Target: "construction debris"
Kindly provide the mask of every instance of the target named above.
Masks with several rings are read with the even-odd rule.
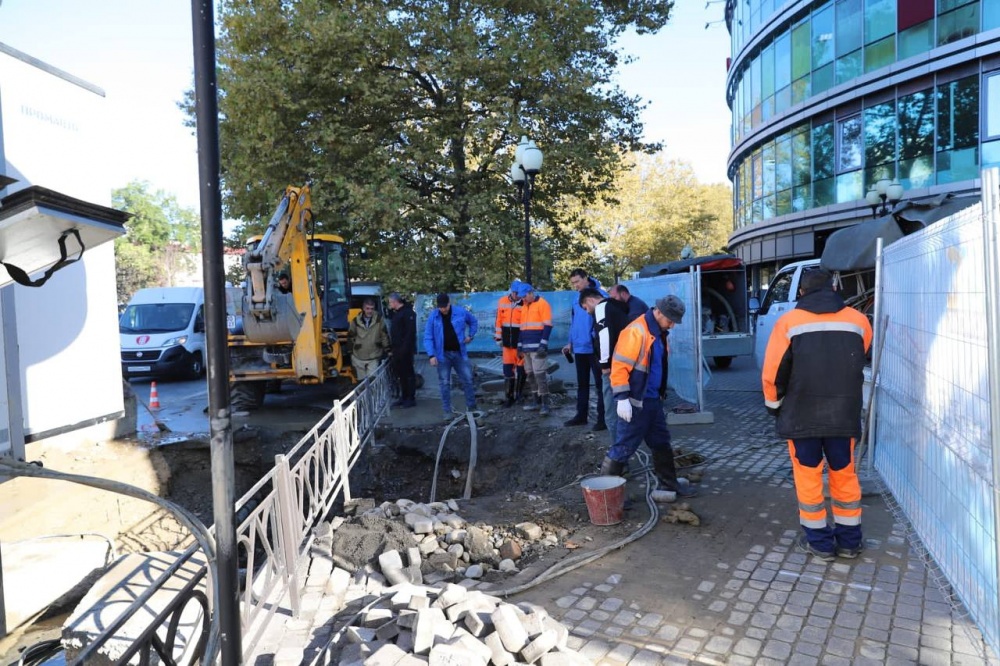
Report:
[[[368,603],[334,634],[319,663],[346,666],[361,666],[430,664],[444,666],[486,666],[490,663],[505,666],[517,663],[545,666],[588,665],[594,663],[567,647],[568,629],[539,606],[526,603],[513,605],[480,591],[452,584],[439,588],[408,584],[402,584],[370,593],[363,600],[375,595],[375,601]]]
[[[700,519],[695,513],[690,510],[690,505],[685,502],[681,502],[669,510],[661,519],[670,523],[685,523],[694,526],[700,525]]]

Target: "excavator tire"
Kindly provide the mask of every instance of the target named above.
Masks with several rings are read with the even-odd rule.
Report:
[[[230,396],[231,409],[235,412],[248,412],[258,409],[263,405],[266,388],[266,382],[262,381],[240,381],[231,383]]]

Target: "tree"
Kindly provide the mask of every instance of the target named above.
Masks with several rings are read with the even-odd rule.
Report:
[[[409,290],[502,288],[523,270],[523,222],[509,177],[513,145],[523,133],[536,140],[546,153],[544,173],[538,178],[532,216],[547,241],[534,252],[542,266],[571,246],[580,218],[560,217],[554,202],[569,194],[589,206],[610,184],[621,151],[649,151],[658,147],[642,141],[641,99],[624,94],[613,82],[616,66],[627,59],[613,44],[626,28],[653,33],[665,25],[672,4],[670,0],[388,0],[377,2],[326,0],[229,0],[220,11],[222,34],[219,45],[220,136],[227,217],[245,220],[241,234],[259,233],[284,186],[312,182],[317,230],[339,233],[370,253],[364,275]]]
[[[732,225],[732,191],[727,184],[700,184],[687,162],[666,159],[662,154],[652,155],[633,154],[626,158],[615,182],[613,198],[590,206],[583,206],[572,200],[563,203],[569,208],[577,208],[577,214],[585,220],[589,233],[583,235],[587,242],[587,248],[573,260],[557,262],[557,272],[564,277],[579,263],[609,282],[626,278],[646,265],[679,259],[684,246],[689,244],[697,256],[724,251]]]
[[[200,252],[200,227],[197,215],[192,209],[181,207],[174,196],[161,191],[149,192],[150,183],[135,181],[112,192],[112,206],[133,215],[126,224],[127,234],[115,240],[117,287],[119,302],[127,302],[135,291],[143,287],[171,285],[177,273],[191,270],[194,266],[192,256]]]

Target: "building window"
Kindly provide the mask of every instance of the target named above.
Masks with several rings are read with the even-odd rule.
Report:
[[[979,109],[979,87],[978,74],[939,86],[937,92],[937,182],[940,184],[974,179],[978,173]]]
[[[945,45],[976,34],[979,28],[979,0],[938,0],[938,45]]]
[[[864,185],[865,189],[883,178],[891,179],[895,177],[896,148],[897,141],[896,132],[896,116],[895,101],[873,106],[863,112],[864,130],[864,149],[865,171]]]
[[[774,50],[773,46],[769,46],[761,53],[761,74],[762,116],[762,120],[766,122],[774,115],[774,93],[775,89],[774,72]]]
[[[982,8],[982,22],[984,31],[994,29],[1000,26],[1000,3],[996,0],[984,0]]]
[[[862,0],[838,0],[836,7],[836,29],[835,33],[836,45],[836,52],[838,59],[861,48],[863,39],[863,23]]]
[[[898,179],[905,189],[928,187],[934,183],[934,98],[931,88],[898,98],[897,104],[898,144],[899,161],[898,166]]]
[[[834,8],[832,4],[828,4],[814,13],[812,19],[812,69],[816,70],[834,61]]]
[[[864,22],[865,26],[865,44],[876,42],[894,34],[896,30],[896,0],[865,0]]]
[[[838,121],[838,149],[837,159],[838,173],[836,183],[836,202],[841,203],[859,200],[863,194],[861,168],[863,164],[863,137],[861,116],[857,115]]]
[[[864,52],[864,72],[870,72],[891,64],[895,61],[895,34],[871,44],[866,45]]]
[[[985,139],[989,139],[1000,138],[1000,71],[985,75],[985,82],[986,92],[984,96],[985,122],[984,127]]]
[[[811,206],[811,150],[809,125],[807,124],[793,129],[791,139],[791,176],[793,189],[791,205],[793,211],[803,211]]]
[[[934,20],[929,20],[914,26],[906,29],[900,32],[898,36],[898,59],[902,60],[912,56],[927,52],[933,47],[934,41]]]
[[[811,207],[818,207],[828,205],[834,202],[835,164],[835,138],[833,122],[828,122],[813,128],[812,135],[813,185],[813,199]]]

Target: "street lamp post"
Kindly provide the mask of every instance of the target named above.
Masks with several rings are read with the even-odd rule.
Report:
[[[865,200],[872,209],[873,218],[877,218],[889,214],[896,203],[901,200],[903,193],[903,186],[897,181],[883,178],[870,187],[866,195]]]
[[[536,145],[534,141],[529,141],[526,135],[522,137],[515,150],[515,159],[511,169],[511,179],[518,188],[518,197],[523,205],[524,211],[525,276],[525,280],[531,284],[532,276],[530,229],[530,203],[534,187],[534,178],[540,172],[543,160],[542,152]]]

